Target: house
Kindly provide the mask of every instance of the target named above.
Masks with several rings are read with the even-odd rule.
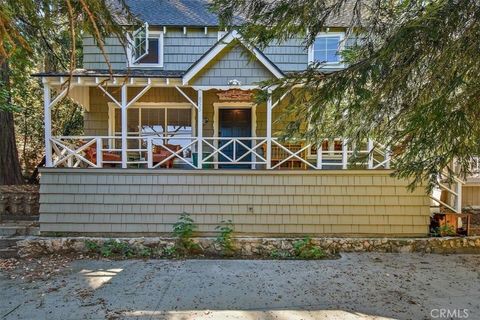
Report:
[[[335,71],[344,67],[337,52],[350,41],[344,37],[347,22],[339,16],[316,40],[313,46],[305,48],[302,36],[260,50],[246,42],[238,31],[220,29],[217,16],[209,11],[204,0],[128,0],[130,10],[146,24],[131,34],[132,43],[124,48],[116,38],[107,38],[106,49],[114,71],[111,78],[103,57],[91,36],[84,37],[83,69],[74,72],[70,89],[63,88],[69,72],[40,73],[45,89],[45,120],[46,166],[41,171],[40,225],[42,233],[59,232],[98,235],[156,235],[169,232],[181,213],[190,213],[202,232],[208,235],[223,221],[232,220],[237,233],[244,235],[276,235],[425,236],[429,233],[430,200],[421,187],[411,193],[405,188],[408,182],[391,177],[389,150],[369,139],[357,146],[344,139],[326,139],[314,145],[301,141],[279,141],[278,136],[286,122],[282,116],[288,104],[282,97],[275,100],[270,96],[266,103],[257,103],[253,98],[262,80],[284,77],[287,73],[304,70],[313,61],[322,61],[326,71]],[[84,136],[51,136],[51,112],[57,102],[67,95],[84,108]],[[363,156],[352,162],[352,157],[359,154]],[[455,209],[458,196],[450,205]]]

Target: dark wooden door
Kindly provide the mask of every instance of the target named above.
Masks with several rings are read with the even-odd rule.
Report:
[[[242,137],[251,137],[252,127],[251,128],[252,118],[251,109],[219,109],[219,137],[231,137],[235,138]],[[248,150],[240,144],[236,144],[235,149],[235,156],[237,159],[246,154]],[[221,150],[224,154],[233,159],[234,147],[232,143]],[[235,164],[237,165],[228,164],[226,165],[220,165],[221,168],[250,168],[250,164]],[[249,154],[239,161],[241,162],[251,162],[251,154]],[[239,140],[248,147],[251,147],[251,140]],[[229,161],[225,157],[220,154],[218,159],[222,162]],[[229,142],[227,140],[223,141],[219,140],[219,147]]]

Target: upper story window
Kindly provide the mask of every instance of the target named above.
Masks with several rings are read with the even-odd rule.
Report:
[[[343,48],[344,32],[329,32],[327,33],[322,33],[317,36],[313,44],[309,49],[309,63],[322,63],[324,68],[333,67],[339,67],[343,66],[340,53]]]
[[[163,32],[161,31],[150,30],[147,23],[143,27],[135,31],[132,35],[131,45],[129,48],[129,67],[163,67]]]

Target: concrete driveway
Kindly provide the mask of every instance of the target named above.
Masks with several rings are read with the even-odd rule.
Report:
[[[423,319],[442,319],[442,310],[480,320],[480,255],[436,255],[363,253],[365,254],[343,254],[340,260],[316,261],[205,260],[193,260],[179,261],[157,260],[142,261],[138,260],[113,261],[103,260],[74,260],[52,278],[28,282],[12,278],[8,272],[0,272],[0,319],[221,319]]]

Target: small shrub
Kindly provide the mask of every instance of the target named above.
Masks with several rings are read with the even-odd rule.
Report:
[[[127,258],[134,256],[134,251],[130,246],[128,243],[125,243],[118,240],[111,239],[107,241],[106,241],[101,248],[101,255],[105,257],[109,257],[114,255],[118,255],[122,257]]]
[[[234,231],[233,226],[233,224],[231,220],[227,220],[229,221],[222,221],[223,225],[215,227],[217,228],[215,229],[219,231],[219,235],[217,237],[215,241],[222,249],[224,255],[231,255],[235,252],[235,248],[232,235]]]
[[[93,241],[87,240],[85,241],[85,245],[89,252],[93,253],[98,254],[104,257],[108,257],[119,256],[123,258],[127,258],[134,257],[135,253],[128,243],[125,243],[118,240],[111,239],[106,241],[101,245],[100,245]]]
[[[289,251],[283,250],[279,250],[275,249],[270,253],[270,257],[274,259],[291,259],[292,257],[291,253]]]
[[[177,255],[176,248],[177,247],[165,247],[163,250],[163,255],[167,257],[175,257]]]
[[[437,227],[432,234],[432,236],[442,237],[445,236],[453,236],[457,235],[457,233],[454,227],[455,226],[447,225],[442,225],[444,226]]]
[[[153,252],[151,248],[147,247],[142,247],[137,253],[138,256],[143,258],[147,258],[151,257]]]
[[[178,254],[187,255],[185,254],[196,253],[200,249],[199,245],[192,241],[192,237],[194,232],[197,227],[194,223],[194,221],[188,213],[183,213],[180,217],[178,221],[173,226],[173,233],[177,238],[176,251]]]
[[[85,246],[88,251],[92,253],[99,253],[100,247],[96,242],[90,240],[86,240],[85,242]]]
[[[293,245],[294,249],[295,256],[301,259],[318,259],[322,258],[326,256],[326,254],[322,249],[318,247],[313,244],[311,238],[307,236],[307,237],[304,238],[300,240],[295,241]]]

